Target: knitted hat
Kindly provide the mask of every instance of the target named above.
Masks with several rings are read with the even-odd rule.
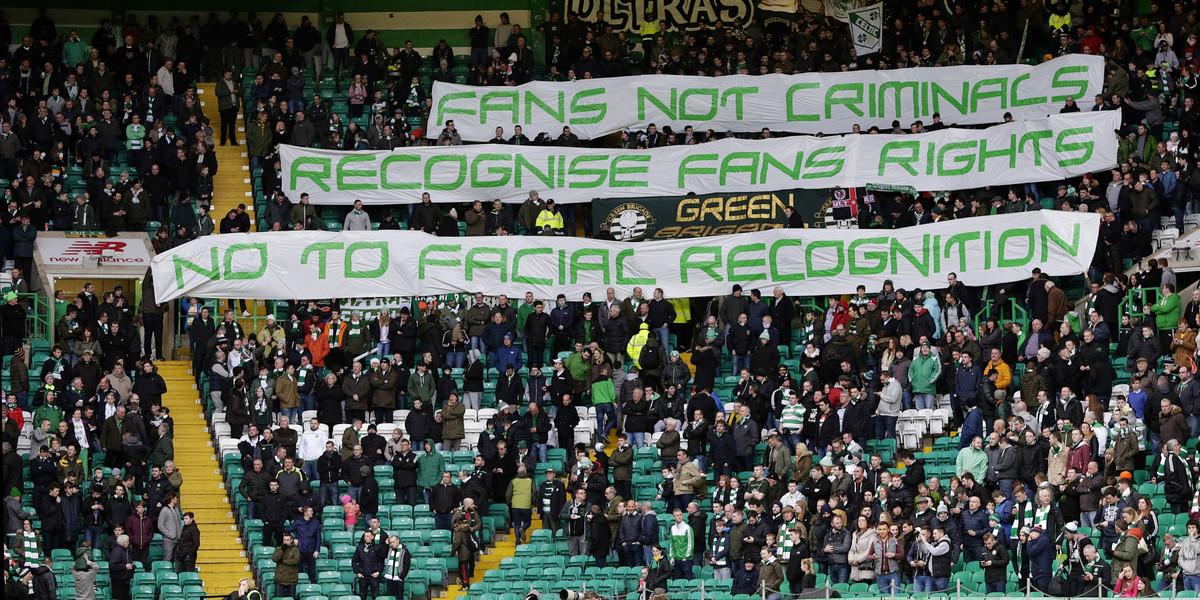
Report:
[[[75,571],[87,571],[89,567],[87,559],[91,551],[91,548],[81,547],[76,549],[75,554],[75,559],[73,567]]]
[[[1127,532],[1131,537],[1132,536],[1138,539],[1142,539],[1143,535],[1143,530],[1137,527],[1129,528]]]

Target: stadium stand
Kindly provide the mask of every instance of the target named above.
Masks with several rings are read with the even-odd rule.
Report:
[[[350,3],[243,6],[225,16],[143,4],[6,9],[0,13],[0,268],[5,565],[5,598],[133,600],[523,599],[532,593],[613,599],[735,600],[793,597],[1200,597],[1200,383],[1194,377],[1200,316],[1200,176],[1196,176],[1197,10],[1184,2],[948,3],[886,1],[882,52],[858,58],[846,27],[804,2],[746,3],[745,19],[632,13],[619,3],[463,2],[450,5]],[[895,229],[937,221],[1040,210],[1101,212],[1101,243],[1087,273],[982,286],[954,279],[929,290],[861,289],[856,295],[795,297],[734,286],[728,296],[583,299],[450,295],[435,298],[191,299],[160,305],[147,281],[48,277],[39,250],[60,232],[72,237],[146,236],[158,254],[210,235],[282,230],[418,230],[445,236],[551,233],[612,238],[582,210],[553,208],[534,197],[519,206],[447,206],[410,197],[368,208],[310,204],[282,193],[279,144],[347,151],[463,143],[452,131],[427,139],[433,81],[490,87],[638,74],[810,73],[1027,62],[1080,53],[1106,56],[1104,94],[1066,101],[1061,111],[1120,111],[1119,165],[1081,178],[938,194],[924,190],[823,212],[822,225]],[[629,131],[604,139],[512,134],[501,143],[642,149],[773,135],[750,126],[738,132]],[[944,125],[896,122],[891,133],[907,134]]]

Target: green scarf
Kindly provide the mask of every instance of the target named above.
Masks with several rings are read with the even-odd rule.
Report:
[[[40,541],[36,532],[29,532],[21,531],[24,561],[24,565],[31,568],[35,568],[42,562],[41,547]]]
[[[1031,526],[1042,526],[1044,530],[1048,523],[1048,518],[1050,507],[1042,507],[1040,506],[1033,510],[1033,522]]]
[[[399,548],[389,548],[385,561],[384,570],[382,574],[384,579],[389,580],[401,580],[400,574],[403,564],[401,558],[407,550],[402,544]]]

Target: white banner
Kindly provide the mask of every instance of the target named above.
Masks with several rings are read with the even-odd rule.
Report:
[[[895,230],[783,229],[708,238],[626,243],[567,237],[527,236],[445,238],[410,231],[284,232],[206,236],[154,257],[152,265],[157,302],[188,296],[224,298],[284,299],[419,296],[480,291],[517,297],[531,290],[537,298],[550,299],[562,293],[575,300],[587,291],[602,298],[607,287],[615,287],[620,298],[637,286],[662,287],[669,297],[695,297],[728,294],[732,284],[767,290],[778,284],[790,295],[850,294],[858,284],[877,290],[887,278],[900,288],[942,288],[950,271],[970,286],[981,286],[1024,279],[1035,266],[1054,276],[1083,273],[1092,260],[1100,228],[1097,214],[1042,211],[1030,213],[969,218]]]
[[[491,141],[499,125],[509,137],[517,124],[531,140],[542,131],[556,138],[566,125],[581,139],[597,138],[629,128],[643,130],[653,122],[660,129],[670,125],[678,134],[689,124],[697,130],[757,132],[763,127],[782,132],[837,134],[850,132],[856,123],[864,132],[873,125],[889,131],[894,119],[906,127],[918,119],[929,123],[936,112],[945,124],[964,125],[1001,123],[1006,112],[1019,121],[1058,113],[1068,96],[1085,102],[1103,90],[1104,61],[1101,57],[1075,54],[1037,65],[964,66],[788,75],[731,75],[720,77],[649,75],[556,82],[532,82],[521,86],[497,88],[435,82],[428,137],[437,138],[446,120],[453,120],[464,141]]]
[[[344,152],[281,146],[283,189],[294,201],[306,192],[313,203],[333,204],[414,202],[427,190],[435,202],[465,202],[498,198],[510,202],[524,201],[532,189],[561,203],[587,202],[594,198],[628,198],[712,193],[731,190],[746,193],[802,188],[858,187],[877,180],[927,190],[950,190],[1062,179],[1115,166],[1119,111],[1070,113],[1038,120],[1014,122],[981,130],[948,129],[916,135],[857,135],[820,137],[799,136],[755,141],[726,139],[695,146],[675,146],[644,150],[599,149],[534,146],[480,145],[402,148],[391,151]]]
[[[856,52],[859,57],[880,51],[883,21],[883,3],[878,3],[873,5],[849,11],[849,27],[851,36]]]

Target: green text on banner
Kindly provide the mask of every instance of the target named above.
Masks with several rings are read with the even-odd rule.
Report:
[[[445,238],[410,231],[274,232],[206,236],[155,256],[152,262],[156,300],[163,302],[181,297],[282,299],[328,297],[420,296],[481,291],[519,296],[531,290],[537,298],[555,298],[559,292],[574,300],[587,291],[600,298],[609,286],[626,296],[635,286],[662,287],[670,297],[710,296],[727,293],[733,283],[766,290],[778,284],[791,295],[849,294],[860,284],[875,290],[888,278],[899,288],[942,288],[950,271],[970,286],[988,285],[1024,279],[1035,266],[1052,275],[1080,274],[1090,265],[1101,225],[1096,213],[1040,212],[968,218],[896,230],[780,229],[717,237],[626,243],[567,237],[525,236]]]
[[[560,203],[588,202],[594,198],[633,198],[651,196],[677,196],[735,191],[745,193],[801,188],[860,187],[870,182],[885,181],[922,190],[950,190],[1064,179],[1116,165],[1119,110],[1055,115],[1042,119],[1009,123],[981,130],[949,129],[914,135],[855,135],[823,137],[800,136],[762,140],[725,139],[700,145],[637,150],[491,145],[445,146],[350,152],[281,146],[284,192],[294,199],[307,192],[314,203],[349,204],[357,199],[376,204],[415,201],[428,190],[435,202],[468,202],[498,198],[510,202],[524,201],[533,190]]]
[[[894,119],[906,127],[918,119],[929,123],[936,112],[945,124],[972,125],[1000,123],[1008,112],[1017,120],[1034,119],[1059,112],[1068,96],[1080,102],[1102,92],[1105,61],[1099,56],[1073,54],[1036,65],[961,66],[833,73],[734,75],[719,77],[649,75],[556,82],[534,82],[515,87],[493,88],[435,82],[428,137],[437,138],[446,120],[453,120],[463,140],[484,142],[493,138],[498,125],[511,137],[514,125],[521,125],[529,139],[543,131],[556,138],[567,125],[580,139],[596,138],[628,128],[644,129],[653,122],[660,130],[669,124],[678,133],[689,124],[697,130],[757,132],[763,127],[782,132],[839,134],[850,132],[856,123],[865,131],[873,125],[889,131]]]

